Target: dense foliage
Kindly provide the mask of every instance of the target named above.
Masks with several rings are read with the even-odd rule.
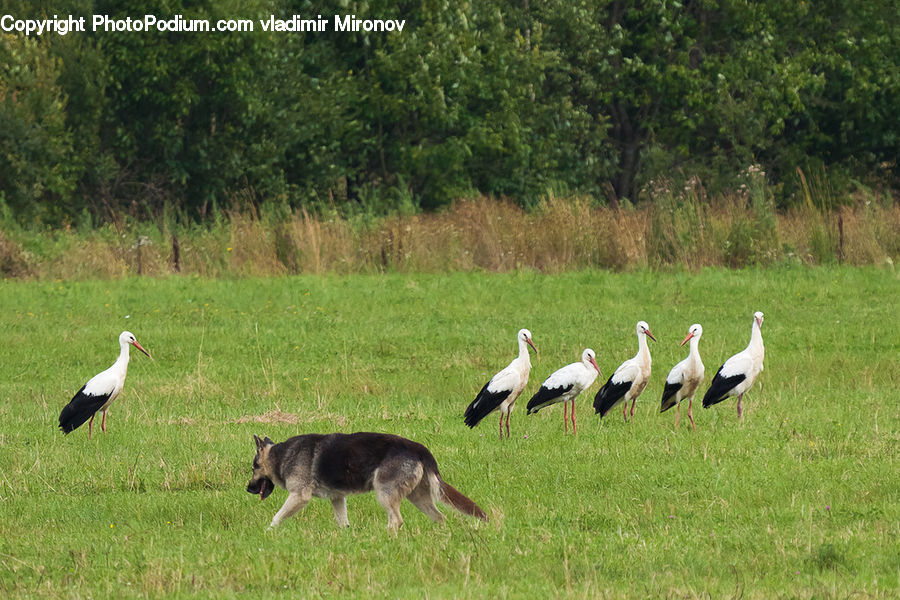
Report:
[[[19,221],[53,223],[90,216],[103,219],[124,211],[139,217],[159,216],[168,209],[201,219],[214,205],[252,204],[361,206],[368,211],[409,208],[434,209],[470,192],[507,196],[526,206],[549,191],[590,194],[613,203],[637,199],[660,183],[698,177],[709,188],[736,186],[748,168],[758,164],[783,191],[779,202],[788,203],[797,170],[826,170],[835,181],[865,180],[896,188],[900,147],[900,30],[894,0],[779,2],[653,0],[639,3],[588,0],[452,1],[447,0],[330,2],[324,1],[59,0],[52,2],[10,0],[2,11],[20,18],[104,14],[117,19],[144,15],[254,19],[254,33],[91,32],[34,36],[0,32],[0,200]],[[402,33],[264,33],[259,19],[307,17],[340,15],[407,20]]]

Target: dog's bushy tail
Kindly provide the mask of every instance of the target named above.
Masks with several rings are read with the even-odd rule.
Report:
[[[465,514],[475,517],[484,521],[488,520],[487,516],[481,508],[473,501],[464,495],[448,483],[439,478],[440,488],[440,500],[446,504]]]

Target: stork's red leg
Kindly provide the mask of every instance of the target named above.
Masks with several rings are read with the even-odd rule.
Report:
[[[623,418],[626,423],[627,423],[627,407],[628,405],[627,400],[626,400],[623,405]]]
[[[632,417],[634,416],[634,412],[636,400],[636,396],[632,401],[630,413],[631,418]]]
[[[695,430],[695,426],[694,421],[692,414],[692,396],[690,400],[689,399],[689,404],[688,415],[692,426],[692,430]]]
[[[105,420],[106,418],[106,411],[103,411],[101,423],[101,429],[104,434],[106,434]]]
[[[744,394],[740,394],[738,398],[737,407],[737,413],[740,421],[741,419],[742,421],[742,395]]]
[[[502,441],[503,437],[503,413],[504,412],[500,411],[499,432],[500,438]]]
[[[509,422],[510,414],[508,411],[506,418],[506,437],[508,438],[510,437],[510,433]]]
[[[564,430],[567,434],[567,427],[568,423],[567,418],[567,403],[564,402]]]
[[[574,407],[574,401],[572,402],[571,413],[571,417],[573,428],[573,435],[577,435]]]
[[[92,435],[92,424],[94,417],[94,415],[92,415],[89,422],[89,440],[91,439]]]
[[[675,428],[677,429],[679,423],[680,415],[680,402],[676,404]]]

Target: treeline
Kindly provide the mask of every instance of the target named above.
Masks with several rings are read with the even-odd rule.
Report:
[[[549,193],[588,195],[612,204],[652,197],[654,188],[700,180],[709,191],[737,189],[752,172],[764,171],[782,207],[801,195],[797,171],[823,172],[837,188],[857,184],[897,190],[900,147],[900,29],[895,0],[782,2],[652,0],[644,2],[557,0],[402,1],[170,0],[59,0],[55,1],[5,0],[3,12],[18,19],[102,15],[121,19],[151,14],[160,18],[253,19],[254,33],[91,32],[32,36],[0,32],[0,200],[6,215],[22,223],[98,222],[126,213],[139,219],[204,218],[216,207],[264,205],[272,209],[325,206],[372,212],[436,209],[471,193],[508,197],[526,207]],[[354,13],[358,18],[406,19],[403,33],[264,33],[258,21],[296,15],[312,18]]]

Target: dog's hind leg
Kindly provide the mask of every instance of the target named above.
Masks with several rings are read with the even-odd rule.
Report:
[[[435,522],[440,523],[444,521],[444,516],[437,508],[434,501],[440,485],[432,475],[426,475],[412,491],[408,497],[411,503],[428,516]]]
[[[373,485],[378,501],[388,514],[388,529],[397,532],[404,522],[400,513],[400,504],[421,481],[424,470],[420,462],[398,457],[384,462],[375,470]]]
[[[273,518],[269,528],[277,527],[283,520],[289,518],[305,506],[311,498],[311,494],[305,492],[301,494],[295,493],[290,493],[281,508]]]
[[[342,496],[343,497],[336,497],[331,499],[334,511],[334,516],[339,527],[349,527],[349,522],[347,514],[346,498]]]

